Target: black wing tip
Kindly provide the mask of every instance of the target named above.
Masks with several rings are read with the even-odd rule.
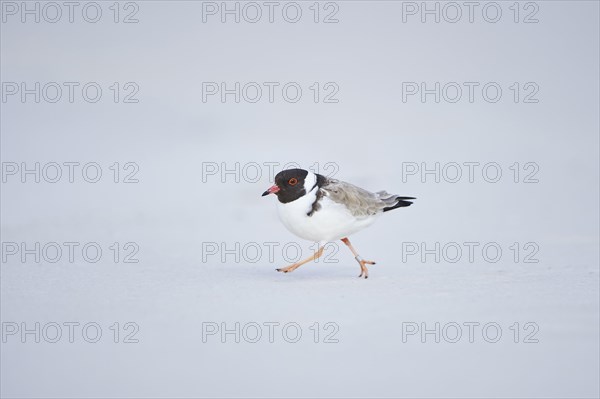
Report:
[[[388,207],[383,208],[383,212],[385,212],[402,207],[407,207],[413,204],[413,202],[407,200],[414,200],[417,198],[413,197],[396,197],[397,202],[394,206]]]

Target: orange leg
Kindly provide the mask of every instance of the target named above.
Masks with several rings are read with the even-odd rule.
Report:
[[[361,268],[361,274],[358,276],[359,278],[364,276],[365,279],[368,278],[368,270],[366,266],[366,264],[373,265],[376,263],[372,261],[363,260],[347,238],[342,238],[341,241],[348,246],[351,251],[354,255]]]
[[[296,269],[302,265],[311,261],[319,258],[322,254],[324,250],[324,246],[323,246],[319,248],[319,250],[310,257],[299,262],[297,262],[291,265],[284,268],[280,268],[276,269],[276,271],[286,273],[294,271]]]

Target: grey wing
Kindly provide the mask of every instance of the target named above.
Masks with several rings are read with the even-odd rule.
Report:
[[[336,180],[329,179],[326,185],[321,188],[326,196],[330,198],[333,202],[344,204],[354,216],[359,217],[374,215],[382,211],[386,208],[394,205],[397,201],[397,195],[390,194],[384,191],[373,193],[348,183]]]

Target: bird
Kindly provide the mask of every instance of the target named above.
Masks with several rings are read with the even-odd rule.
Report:
[[[286,267],[275,269],[279,272],[288,273],[309,262],[317,259],[323,254],[324,246],[329,242],[340,240],[350,249],[361,269],[360,277],[368,278],[368,265],[375,265],[373,261],[363,259],[349,241],[348,236],[368,227],[383,213],[399,208],[410,206],[416,198],[396,195],[383,191],[373,193],[349,183],[328,177],[302,169],[286,169],[275,175],[274,184],[263,193],[263,197],[274,193],[278,200],[277,207],[280,220],[288,230],[300,238],[319,243],[319,249],[311,256]]]

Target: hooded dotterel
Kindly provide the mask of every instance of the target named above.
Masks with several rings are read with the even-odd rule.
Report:
[[[278,198],[278,208],[280,219],[289,231],[302,238],[320,243],[319,249],[313,256],[284,268],[275,270],[287,273],[312,260],[316,259],[322,255],[325,243],[339,239],[349,247],[361,267],[360,277],[368,278],[368,270],[365,264],[375,264],[374,262],[363,260],[346,237],[369,226],[383,213],[396,208],[410,206],[415,198],[395,195],[382,191],[373,193],[348,183],[333,179],[301,169],[289,169],[278,173],[275,177],[274,185],[261,195],[275,194]]]

